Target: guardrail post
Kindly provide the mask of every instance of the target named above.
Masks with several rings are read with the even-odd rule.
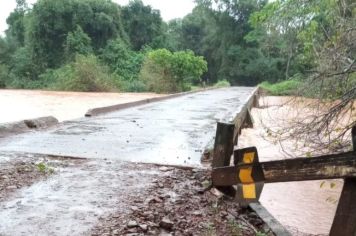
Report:
[[[349,236],[356,236],[356,178],[347,178],[344,180],[344,184],[334,220],[330,233],[330,236],[338,236],[342,235]],[[356,126],[353,127],[351,132],[352,136],[353,151],[356,152]]]
[[[234,124],[218,122],[217,127],[215,139],[213,156],[212,165],[213,168],[228,166],[230,165],[231,158],[233,151],[234,144],[233,143],[235,125]]]
[[[214,146],[212,165],[212,168],[222,167],[230,165],[231,157],[233,152],[234,142],[234,137],[235,125],[230,123],[226,123],[218,122],[217,127]],[[222,187],[216,186],[214,187],[225,194],[234,197],[237,191],[231,186],[226,186]]]

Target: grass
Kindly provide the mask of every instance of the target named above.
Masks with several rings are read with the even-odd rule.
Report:
[[[39,171],[40,172],[44,174],[52,174],[54,173],[54,169],[47,166],[45,163],[41,162],[36,165]]]
[[[297,91],[300,87],[302,83],[301,81],[294,79],[290,79],[292,80],[287,80],[280,82],[272,84],[266,81],[259,84],[259,86],[267,91],[270,95],[279,96],[291,95],[295,95]]]

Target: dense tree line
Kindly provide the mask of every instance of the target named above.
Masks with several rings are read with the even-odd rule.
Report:
[[[159,11],[145,5],[139,0],[133,0],[126,6],[120,6],[109,0],[38,0],[31,9],[24,0],[17,0],[17,6],[7,19],[8,27],[5,37],[0,38],[0,87],[71,89],[80,90],[80,86],[69,82],[68,80],[84,83],[82,76],[92,73],[91,68],[96,68],[101,74],[99,81],[106,81],[104,88],[112,86],[121,90],[138,91],[148,90],[168,92],[187,90],[192,85],[197,85],[203,80],[211,84],[224,79],[235,85],[255,85],[263,81],[275,82],[292,79],[297,81],[324,77],[328,75],[326,81],[334,86],[339,85],[338,91],[341,95],[355,82],[355,27],[355,4],[350,0],[329,0],[301,1],[289,0],[269,2],[265,0],[196,0],[196,6],[191,13],[181,19],[176,19],[166,23],[162,19]],[[167,83],[165,88],[153,85]],[[88,76],[92,84],[95,76]],[[102,86],[88,86],[97,90]],[[181,66],[185,71],[175,70]],[[331,82],[336,79],[338,83]]]

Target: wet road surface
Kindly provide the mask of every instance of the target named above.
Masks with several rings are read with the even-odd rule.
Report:
[[[201,92],[165,101],[115,112],[103,116],[67,121],[52,129],[42,132],[34,132],[16,136],[0,142],[0,151],[14,151],[91,158],[122,160],[126,161],[181,165],[199,166],[201,155],[208,142],[212,139],[215,133],[216,121],[234,117],[251,93],[254,88],[236,87]]]
[[[162,175],[157,168],[135,163],[140,162],[193,166],[200,167],[200,158],[205,147],[212,140],[215,133],[216,121],[233,118],[254,89],[237,87],[201,92],[173,99],[111,113],[100,117],[86,118],[65,122],[51,129],[39,132],[33,132],[15,136],[0,140],[0,163],[10,161],[14,155],[23,159],[30,158],[41,160],[48,155],[82,157],[89,158],[82,163],[74,165],[69,162],[66,167],[61,166],[55,169],[55,174],[47,180],[38,182],[26,188],[18,189],[11,198],[0,202],[0,235],[86,235],[88,231],[100,218],[114,211],[121,211],[123,215],[129,211],[130,201],[138,194],[144,194],[157,175]]]

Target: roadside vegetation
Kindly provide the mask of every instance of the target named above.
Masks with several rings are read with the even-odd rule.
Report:
[[[299,87],[300,88],[302,84],[302,82],[301,81],[293,79],[289,80],[285,80],[280,82],[275,83],[271,83],[267,81],[263,82],[260,85],[259,83],[260,88],[264,89],[268,94],[276,96],[292,95],[296,95]]]
[[[350,0],[319,0],[300,3],[294,0],[280,1],[241,0],[237,1],[227,0],[196,0],[196,5],[192,12],[183,18],[164,22],[161,17],[160,12],[138,0],[133,0],[126,6],[121,6],[110,0],[39,0],[30,7],[25,0],[17,0],[17,8],[7,17],[8,29],[5,35],[0,38],[0,88],[20,88],[86,91],[126,91],[135,92],[150,91],[162,93],[171,93],[195,89],[203,85],[210,86],[255,86],[259,84],[273,95],[298,95],[332,99],[338,99],[352,91],[347,97],[354,99],[356,82],[355,69],[355,3]]]

